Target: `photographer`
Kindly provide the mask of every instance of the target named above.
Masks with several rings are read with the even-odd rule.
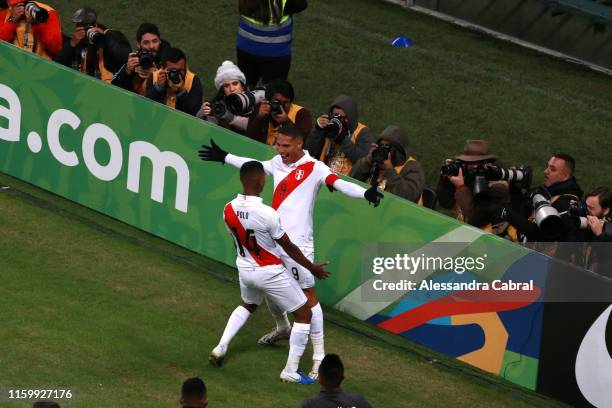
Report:
[[[612,241],[612,227],[610,210],[612,206],[612,191],[606,187],[599,187],[586,195],[583,205],[576,205],[572,208],[579,210],[573,214],[577,224],[581,228],[587,230],[587,235],[585,240],[589,242],[586,246],[585,257],[585,264],[586,268],[603,275],[612,278],[612,256],[608,243]]]
[[[352,168],[349,175],[354,178],[371,184],[377,182],[381,189],[414,202],[420,201],[425,182],[424,172],[419,162],[408,153],[409,144],[407,135],[399,126],[391,125],[384,129],[377,141],[371,148],[367,156],[358,160]]]
[[[300,131],[305,139],[312,128],[312,122],[311,113],[305,108],[294,103],[294,89],[290,82],[280,79],[271,82],[266,86],[265,95],[265,99],[259,103],[256,109],[256,114],[249,118],[246,135],[250,138],[271,145],[275,144],[277,133],[277,128],[282,124],[288,122],[292,122]]]
[[[97,21],[97,12],[90,8],[81,8],[76,11],[72,18],[75,28],[71,39],[63,44],[61,51],[55,56],[55,61],[108,83],[112,81],[114,75],[126,62],[131,49],[128,40],[121,32],[108,29]]]
[[[196,116],[202,119],[230,129],[238,133],[245,134],[249,120],[248,116],[244,116],[235,114],[227,108],[225,100],[227,96],[234,94],[242,93],[246,91],[246,77],[232,61],[225,61],[218,68],[214,81],[215,87],[218,91],[212,102],[204,101]]]
[[[137,51],[129,54],[127,62],[117,71],[112,80],[112,84],[144,96],[146,95],[146,84],[148,79],[161,64],[161,55],[165,49],[170,48],[170,44],[166,41],[161,39],[160,33],[156,25],[149,23],[142,23],[139,27],[136,34]]]
[[[170,48],[162,56],[161,68],[155,71],[152,76],[148,79],[146,97],[188,114],[195,116],[201,106],[202,100],[202,86],[199,77],[192,72],[187,67],[186,55],[180,49],[174,48]]]
[[[321,115],[317,120],[315,126],[306,142],[306,148],[312,156],[318,158],[326,164],[335,172],[348,175],[354,163],[367,155],[374,140],[372,133],[368,127],[359,122],[357,103],[351,96],[339,95],[332,103],[327,114]]]
[[[571,156],[563,153],[557,153],[550,158],[544,171],[544,182],[542,186],[532,190],[527,196],[522,209],[517,211],[506,209],[499,213],[500,219],[510,222],[521,234],[526,242],[576,242],[582,240],[577,226],[568,213],[574,202],[579,201],[583,193],[574,176],[575,162]],[[557,251],[557,247],[544,245],[539,251],[552,255]]]
[[[39,2],[18,0],[8,0],[5,5],[9,7],[0,11],[0,39],[13,44],[18,47],[50,60],[59,52],[62,46],[62,37],[59,17],[56,11],[51,7],[45,4]]]
[[[240,19],[236,44],[237,52],[237,64],[245,74],[249,88],[255,88],[261,78],[264,85],[275,79],[287,79],[291,61],[291,50],[293,27],[292,15],[307,9],[307,0],[239,0],[239,7]]]

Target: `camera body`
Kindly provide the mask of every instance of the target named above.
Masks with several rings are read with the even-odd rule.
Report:
[[[282,102],[279,100],[275,99],[270,102],[270,112],[272,116],[281,114],[283,113]]]
[[[393,146],[392,146],[388,144],[382,144],[384,145],[379,145],[376,149],[372,151],[372,162],[378,165],[380,165],[387,160],[389,155],[393,150]]]
[[[334,136],[338,134],[344,123],[343,118],[340,114],[336,113],[329,112],[328,116],[329,122],[324,128],[326,135],[330,136]]]
[[[24,6],[25,12],[31,16],[35,22],[40,23],[44,23],[48,21],[49,15],[48,11],[40,7],[33,1],[24,1]]]
[[[589,228],[588,219],[586,218],[588,214],[588,210],[585,202],[579,201],[581,202],[572,202],[569,207],[566,214],[565,214],[571,224],[576,228],[581,229],[585,229]]]
[[[224,100],[220,100],[213,102],[211,108],[212,113],[216,118],[220,118],[224,116],[228,110],[226,104]]]
[[[86,32],[86,34],[87,42],[91,45],[96,47],[99,48],[101,47],[104,40],[104,34],[101,33],[97,31],[91,31],[93,30],[91,29],[96,27],[96,25],[90,24],[86,24],[82,26]]]
[[[139,64],[143,69],[148,70],[152,68],[155,60],[154,55],[152,52],[146,49],[140,49],[137,51],[137,55],[139,59]]]
[[[179,84],[182,80],[180,71],[176,68],[171,68],[167,70],[167,74],[168,80],[175,84]]]

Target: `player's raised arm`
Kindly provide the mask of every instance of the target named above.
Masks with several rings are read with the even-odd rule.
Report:
[[[380,204],[380,200],[385,196],[377,190],[378,184],[377,183],[366,190],[366,189],[358,185],[341,179],[335,174],[330,172],[330,175],[326,178],[325,183],[331,191],[336,190],[350,197],[355,198],[365,199],[376,207]]]
[[[204,161],[215,161],[223,164],[227,163],[237,168],[241,168],[242,165],[250,161],[258,161],[254,159],[242,157],[231,154],[220,148],[211,138],[211,146],[202,145],[202,149],[198,151],[199,158]],[[270,161],[263,161],[264,170],[267,175],[272,175]]]
[[[287,234],[285,233],[283,236],[275,240],[285,251],[290,257],[302,266],[310,271],[313,275],[319,279],[324,279],[328,277],[331,273],[323,268],[331,262],[327,261],[322,263],[314,264],[307,259],[296,245],[292,243]]]

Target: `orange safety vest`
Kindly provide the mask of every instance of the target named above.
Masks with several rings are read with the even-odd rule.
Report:
[[[409,156],[408,158],[402,165],[394,167],[394,171],[395,170],[397,174],[400,174],[403,169],[408,163],[412,161],[416,161],[415,157]],[[378,179],[379,183],[379,187],[384,191],[386,188],[386,181],[388,181],[384,178]],[[416,203],[421,206],[423,206],[423,195],[422,193]],[[366,182],[369,184],[371,183],[371,178]]]
[[[32,24],[21,19],[16,29],[16,32],[13,44],[18,47],[34,53],[47,59],[52,60],[52,57],[47,52],[42,44],[35,37],[32,28]],[[55,11],[52,7],[42,3],[36,2],[38,6],[48,11],[48,12]],[[7,16],[9,19],[12,13],[12,8]]]
[[[341,174],[348,175],[353,165],[353,164],[345,155],[341,150],[340,144],[334,143],[333,149],[334,154],[328,157],[326,155],[332,142],[330,138],[325,138],[324,145],[320,157],[320,161],[323,161],[333,171]],[[351,137],[351,143],[355,144],[358,137],[361,132],[366,126],[359,122]]]
[[[271,121],[268,125],[268,131],[267,135],[266,144],[273,146],[276,142],[277,132],[278,126],[274,126]],[[298,113],[303,107],[294,103],[292,103],[289,111],[287,115],[290,121],[295,124],[296,118]]]
[[[165,105],[175,110],[176,106],[177,92],[167,87]],[[188,94],[191,90],[195,76],[195,74],[188,69],[186,75],[184,82],[184,89]],[[153,84],[156,84],[158,81],[158,76],[161,69],[159,69],[153,72]]]

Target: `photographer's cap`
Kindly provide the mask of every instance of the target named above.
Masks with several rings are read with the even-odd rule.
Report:
[[[466,141],[464,146],[463,153],[455,158],[466,162],[470,162],[490,160],[495,160],[498,158],[496,156],[490,153],[489,142],[486,140],[474,140],[470,139]]]
[[[76,24],[89,25],[97,23],[97,15],[96,11],[89,7],[85,7],[77,10],[73,15],[71,21]]]

